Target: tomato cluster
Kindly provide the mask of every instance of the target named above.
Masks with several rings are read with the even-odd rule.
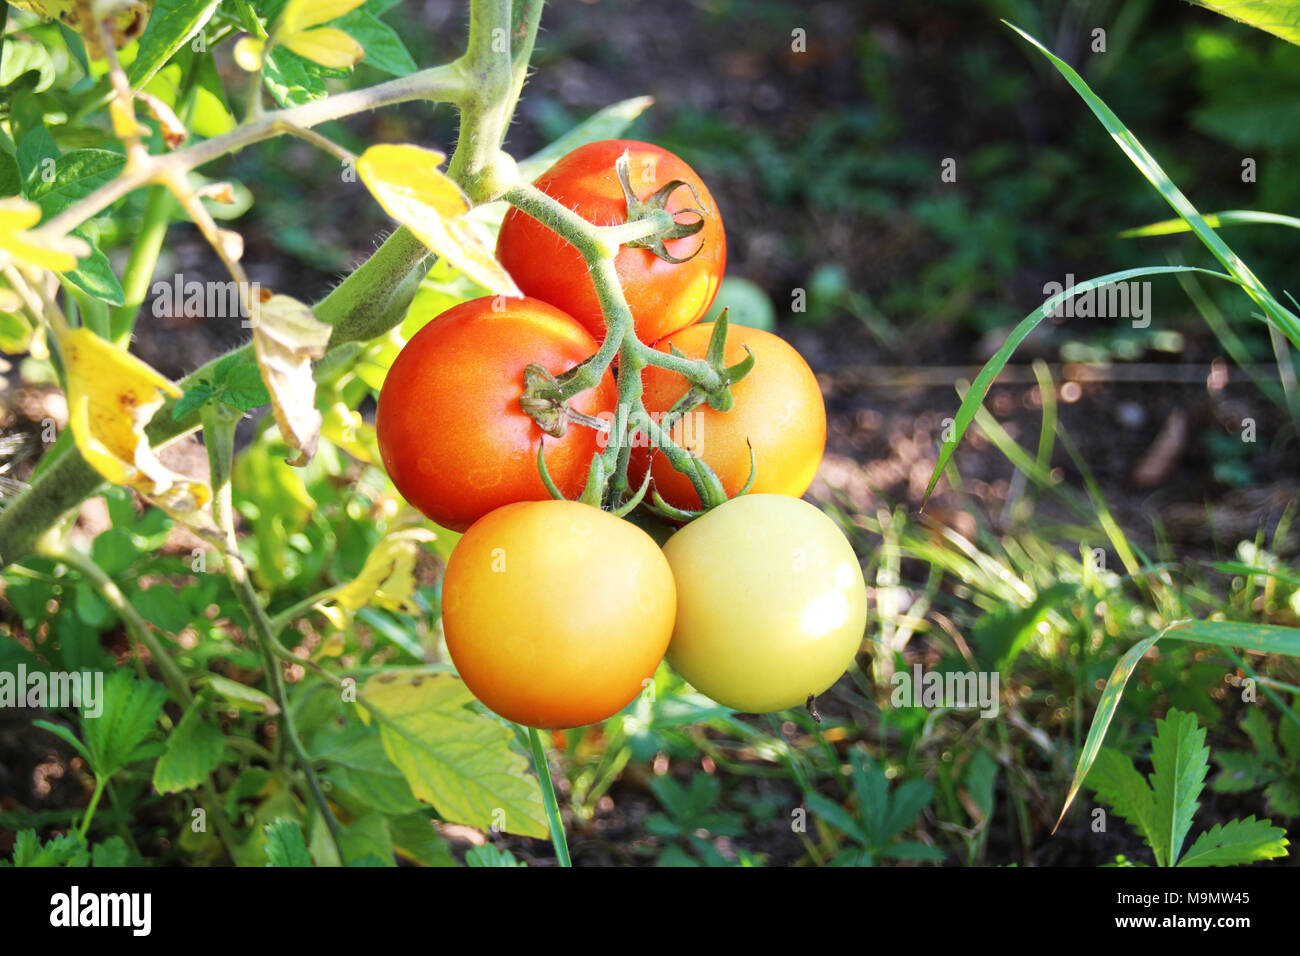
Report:
[[[540,177],[534,186],[596,225],[621,225],[634,205],[657,193],[677,223],[698,215],[701,225],[689,235],[661,239],[657,247],[622,246],[613,262],[639,338],[674,360],[642,370],[642,405],[654,422],[669,414],[668,437],[714,473],[729,500],[702,502],[695,486],[654,443],[632,442],[626,465],[631,488],[647,480],[661,513],[694,518],[676,531],[631,514],[632,521],[572,499],[581,496],[602,443],[595,422],[616,420],[617,384],[611,371],[565,403],[574,419],[547,434],[523,401],[530,375],[558,380],[596,352],[607,330],[591,276],[579,251],[528,214],[512,207],[501,228],[496,252],[526,297],[476,299],[451,308],[420,329],[394,361],[379,397],[377,433],[384,466],[405,499],[442,526],[464,532],[449,560],[443,584],[443,622],[448,650],[461,677],[482,702],[505,718],[540,729],[581,726],[608,718],[636,698],[664,659],[698,690],[739,711],[768,712],[796,706],[827,689],[855,658],[866,624],[866,592],[859,563],[846,537],[823,512],[799,498],[811,483],[826,443],[825,409],[816,379],[798,352],[772,333],[731,325],[713,351],[714,324],[697,324],[713,302],[725,267],[725,236],[714,200],[693,170],[672,154],[646,143],[616,140],[580,146]],[[693,359],[737,367],[750,356],[753,367],[729,388],[726,401],[698,399],[681,415]]]

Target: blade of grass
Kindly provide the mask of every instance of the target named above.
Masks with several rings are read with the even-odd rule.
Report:
[[[1228,275],[1199,267],[1183,266],[1148,266],[1119,271],[1078,283],[1050,298],[1032,312],[1014,328],[1003,344],[981,370],[961,404],[955,417],[951,437],[942,445],[936,466],[929,480],[921,507],[922,511],[961,439],[972,422],[989,389],[1015,350],[1030,332],[1059,305],[1075,295],[1085,293],[1103,286],[1143,276],[1189,272],[1198,272],[1239,284],[1240,280]]]
[[[1268,224],[1285,226],[1300,229],[1300,218],[1267,212],[1248,210],[1226,210],[1221,212],[1205,214],[1201,217],[1211,229],[1226,226],[1252,224]],[[1174,218],[1120,231],[1118,238],[1129,238],[1163,236],[1193,231],[1191,226],[1182,218]]]
[[[1294,344],[1300,346],[1300,318],[1285,308],[1267,289],[1237,254],[1219,237],[1136,137],[1095,93],[1073,68],[1049,51],[1035,38],[1008,21],[1003,22],[1043,54],[1081,97],[1129,158],[1229,273],[1235,277],[1273,323],[1282,329]]]

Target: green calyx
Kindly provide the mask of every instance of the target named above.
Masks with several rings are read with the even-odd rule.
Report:
[[[683,180],[672,180],[643,200],[637,197],[631,186],[628,155],[625,151],[616,162],[615,169],[627,204],[627,223],[658,218],[665,219],[666,225],[647,236],[626,242],[628,246],[647,249],[663,260],[676,264],[685,262],[697,255],[703,246],[703,241],[687,257],[675,257],[666,250],[665,241],[684,238],[697,234],[703,229],[706,218],[700,196],[692,184]],[[681,187],[688,188],[697,206],[670,214],[665,207],[671,194]],[[676,216],[684,213],[696,216],[692,222],[678,222]],[[658,214],[667,213],[666,217]]]

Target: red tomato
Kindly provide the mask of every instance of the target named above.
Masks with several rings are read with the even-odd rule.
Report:
[[[750,492],[801,496],[812,482],[824,450],[826,434],[825,406],[815,375],[795,349],[773,333],[729,324],[724,363],[732,366],[746,357],[745,345],[755,354],[755,364],[746,377],[732,386],[734,408],[724,413],[702,404],[671,430],[674,442],[696,452],[716,473],[730,497],[741,491],[750,474],[749,443],[753,446],[757,474]],[[633,448],[628,474],[634,488],[643,480],[649,460],[655,486],[666,502],[683,509],[697,509],[702,505],[688,477],[674,470],[666,456],[643,445]],[[648,366],[643,375],[645,408],[653,416],[666,412],[688,390],[686,379],[674,372]],[[667,353],[671,343],[692,359],[705,357],[713,323],[690,326],[655,344],[657,349]]]
[[[699,320],[707,312],[715,296],[724,271],[726,247],[723,227],[715,202],[695,172],[675,155],[651,144],[626,140],[608,140],[588,144],[570,152],[534,182],[538,188],[597,225],[612,225],[627,221],[626,201],[615,171],[615,162],[625,151],[629,153],[629,178],[635,195],[643,200],[674,179],[692,184],[699,196],[706,223],[697,234],[665,242],[668,253],[681,259],[699,248],[699,252],[684,263],[671,263],[642,248],[622,247],[614,262],[641,341],[651,342]],[[497,256],[523,292],[569,312],[598,339],[604,338],[604,318],[586,264],[576,249],[524,212],[512,207],[506,215],[498,239]],[[687,223],[697,218],[684,212],[697,206],[690,190],[682,186],[672,193],[665,208]]]
[[[537,469],[537,451],[544,433],[520,406],[526,366],[535,361],[558,376],[590,356],[598,346],[590,334],[568,316],[548,304],[532,299],[497,298],[488,296],[457,305],[432,320],[408,342],[391,366],[377,403],[377,440],[386,471],[405,499],[438,524],[460,532],[486,513],[509,503],[550,498]],[[545,437],[547,470],[564,495],[575,498],[583,487],[592,456],[598,451],[596,431],[573,423],[562,438]],[[588,415],[612,414],[617,400],[613,378],[607,372],[599,385],[570,401],[573,408]]]

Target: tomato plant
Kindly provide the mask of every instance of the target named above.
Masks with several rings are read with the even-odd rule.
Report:
[[[749,353],[755,357],[754,369],[730,388],[735,405],[725,412],[704,405],[684,414],[669,432],[679,445],[698,454],[717,475],[728,495],[735,495],[749,483],[752,463],[754,475],[748,491],[800,496],[809,488],[821,459],[826,437],[826,412],[819,384],[805,361],[789,344],[770,332],[731,325],[726,343],[725,362],[738,363]],[[700,508],[700,499],[690,480],[648,441],[640,441],[632,451],[630,474],[633,482],[639,484],[649,466],[656,490],[669,504],[682,509]],[[689,389],[691,383],[672,370],[650,366],[643,375],[645,409],[653,416],[667,414]],[[711,323],[688,327],[658,342],[656,348],[666,353],[673,348],[689,358],[704,358],[714,327]]]
[[[566,728],[601,722],[627,705],[653,676],[671,637],[676,604],[673,577],[663,553],[649,536],[634,525],[581,503],[549,501],[513,504],[496,510],[476,523],[458,543],[449,561],[444,582],[444,624],[448,649],[460,676],[483,703],[508,719],[536,728]]]
[[[674,183],[680,183],[665,196],[663,206],[678,222],[702,221],[703,227],[695,234],[663,240],[659,256],[654,249],[625,245],[614,258],[618,278],[635,321],[635,333],[643,342],[652,342],[699,320],[709,309],[722,279],[726,255],[725,234],[715,201],[697,174],[677,156],[653,144],[624,140],[607,140],[586,144],[567,154],[535,181],[534,187],[596,225],[613,225],[627,221],[629,203],[614,166],[625,154],[631,192],[642,201]],[[581,251],[526,212],[514,207],[506,214],[497,243],[498,258],[526,294],[545,300],[574,316],[598,338],[605,336],[605,313]]]
[[[830,518],[810,503],[782,495],[751,494],[727,501],[675,533],[663,547],[677,586],[677,616],[667,658],[672,667],[699,690],[720,703],[746,712],[769,712],[797,706],[828,689],[852,663],[863,639],[867,612],[866,589],[858,559],[846,538]]]
[[[509,503],[550,497],[537,469],[537,456],[544,436],[538,424],[519,405],[526,367],[536,362],[553,374],[565,373],[595,351],[596,341],[570,317],[537,299],[488,297],[471,300],[447,310],[415,334],[392,363],[378,400],[376,423],[378,445],[387,474],[406,499],[438,524],[460,532],[493,509]],[[596,431],[570,426],[561,437],[547,441],[544,453],[549,474],[563,494],[573,498],[582,490],[592,456],[597,450]],[[595,387],[573,398],[571,410],[590,416],[612,412],[616,400],[612,376],[607,371]]]

